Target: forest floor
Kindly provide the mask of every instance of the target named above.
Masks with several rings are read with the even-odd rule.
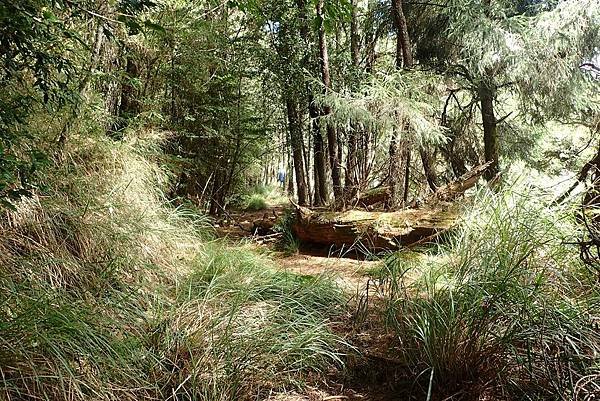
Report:
[[[383,305],[377,273],[381,265],[380,261],[367,260],[348,254],[343,257],[330,254],[327,249],[302,246],[293,254],[283,252],[277,248],[274,242],[266,242],[252,233],[252,222],[284,213],[286,205],[278,205],[256,212],[233,211],[223,220],[218,223],[216,228],[218,236],[236,243],[240,241],[253,241],[260,250],[269,252],[280,269],[302,275],[330,275],[347,294],[347,305],[341,309],[337,318],[331,324],[332,329],[350,345],[343,369],[335,369],[323,375],[307,378],[305,391],[273,395],[269,400],[277,401],[359,400],[382,401],[398,400],[401,392],[394,384],[400,382],[400,364],[395,358],[399,344],[395,335],[384,327],[382,309]]]

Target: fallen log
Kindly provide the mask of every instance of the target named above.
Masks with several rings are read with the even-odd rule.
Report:
[[[489,162],[475,167],[457,179],[439,188],[419,203],[429,203],[433,201],[452,201],[463,195],[466,191],[473,187],[479,180],[483,174],[490,166],[492,162]],[[361,207],[368,209],[372,206],[380,203],[384,203],[388,201],[391,195],[390,188],[385,186],[369,190],[361,194],[347,204]],[[411,204],[411,207],[416,207],[416,201]]]
[[[466,192],[470,188],[474,187],[486,170],[491,166],[492,162],[489,162],[475,167],[454,181],[439,188],[432,194],[424,200],[424,203],[429,203],[435,200],[440,201],[444,201],[446,202],[455,200]]]
[[[362,194],[349,204],[356,204],[362,207],[367,208],[370,206],[380,203],[384,203],[390,198],[391,194],[389,187],[379,187],[367,191]]]
[[[436,208],[410,209],[393,212],[370,212],[358,210],[352,210],[340,213],[330,212],[319,212],[298,206],[296,220],[293,227],[295,235],[303,242],[338,247],[350,247],[359,243],[370,250],[375,251],[405,247],[449,229],[456,223],[458,207],[452,204],[447,204]]]
[[[293,227],[295,234],[301,242],[340,247],[350,247],[360,242],[362,246],[374,251],[389,249],[396,249],[429,242],[439,234],[451,228],[457,220],[459,207],[452,202],[477,183],[491,163],[485,163],[474,168],[456,180],[442,187],[420,202],[425,206],[417,209],[414,202],[409,209],[390,212],[382,212],[355,210],[336,212],[309,209],[296,205],[296,220]],[[366,199],[383,202],[389,194],[389,189],[381,187]],[[366,206],[364,202],[359,201],[353,205]]]

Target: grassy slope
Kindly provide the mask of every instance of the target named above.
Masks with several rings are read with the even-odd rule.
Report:
[[[135,136],[116,143],[106,138],[73,138],[63,154],[46,173],[44,189],[36,196],[22,203],[16,211],[3,213],[0,222],[0,398],[62,400],[141,399],[224,400],[255,398],[268,391],[299,385],[303,374],[341,362],[335,346],[339,339],[330,333],[328,323],[342,300],[342,293],[327,279],[303,277],[276,271],[269,260],[245,248],[232,249],[210,239],[207,221],[192,212],[167,206],[162,193],[170,178],[159,166],[160,133],[146,132],[143,137]]]

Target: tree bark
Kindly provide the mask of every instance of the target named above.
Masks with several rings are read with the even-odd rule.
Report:
[[[337,201],[342,195],[342,190],[340,170],[340,165],[337,140],[338,141],[336,130],[332,123],[328,123],[326,128],[327,134],[329,157],[333,186],[334,197]],[[326,92],[331,88],[331,80],[330,76],[328,50],[325,32],[323,10],[324,4],[324,0],[318,0],[316,8],[318,18],[320,22],[318,32],[321,71],[322,77],[322,81]],[[331,108],[328,104],[323,107],[323,116],[331,115]]]
[[[352,199],[356,194],[358,189],[357,187],[356,164],[357,130],[358,124],[354,123],[355,124],[351,124],[351,128],[348,134],[348,147],[346,160],[345,183],[345,199]]]
[[[294,167],[293,158],[289,157],[291,158],[288,158],[288,169],[289,173],[286,175],[287,179],[287,190],[288,196],[292,197],[295,195],[294,184]]]
[[[297,102],[288,95],[286,99],[286,106],[290,136],[294,169],[296,177],[296,182],[298,201],[300,205],[307,205],[307,189],[302,147],[303,147],[303,140],[302,129]]]
[[[126,67],[126,71],[127,80],[123,83],[121,91],[121,98],[119,108],[119,114],[122,116],[129,117],[137,115],[139,112],[139,107],[140,105],[135,88],[130,81],[133,79],[139,78],[140,74],[138,65],[132,56],[127,56]]]
[[[315,192],[314,204],[318,206],[324,205],[326,202],[328,197],[326,173],[326,167],[324,143],[318,118],[319,116],[319,112],[317,107],[313,101],[312,95],[309,96],[309,112],[312,122],[313,143],[314,153],[313,158],[314,162]]]
[[[306,182],[307,204],[311,204],[311,194],[312,194],[310,178],[311,165],[310,161],[311,147],[311,136],[309,135],[307,139],[308,144],[305,143],[304,139],[304,135],[302,135],[301,147],[304,160],[304,168],[306,180],[304,181]],[[303,125],[301,121],[302,128],[304,124]],[[299,119],[302,121],[302,118]]]
[[[376,56],[376,45],[379,35],[379,30],[375,26],[375,16],[377,4],[377,0],[368,0],[368,12],[369,16],[366,20],[365,27],[365,71],[370,74],[372,71]]]
[[[422,147],[420,150],[420,155],[426,179],[429,186],[431,190],[435,192],[437,188],[437,173],[435,170],[435,160],[434,153],[430,152]]]
[[[403,67],[407,69],[412,68],[413,64],[413,60],[410,41],[406,19],[403,10],[403,0],[392,0],[392,11],[394,22],[397,32],[397,42],[396,65],[399,68]]]
[[[494,110],[494,102],[495,92],[493,88],[489,85],[482,83],[478,89],[480,100],[482,118],[484,134],[484,149],[485,161],[492,163],[483,176],[489,181],[496,177],[499,172],[499,155],[498,146],[497,125],[497,121]]]
[[[358,9],[357,0],[352,0],[351,3],[352,8],[351,17],[350,30],[351,52],[351,56],[352,64],[357,70],[360,63],[360,42],[359,44],[360,38],[358,28]]]
[[[403,201],[402,206],[406,205],[408,201],[408,197],[410,180],[410,169],[411,155],[411,151],[408,145],[409,144],[405,144],[404,149],[405,154],[403,160],[404,158],[404,170],[403,197]]]
[[[398,128],[394,128],[389,148],[388,182],[390,190],[390,197],[387,203],[386,208],[389,210],[394,210],[402,206],[405,198],[404,190],[405,188],[405,177],[406,167],[404,164],[406,161],[406,156],[405,154],[406,148],[405,144],[401,144],[398,137]]]

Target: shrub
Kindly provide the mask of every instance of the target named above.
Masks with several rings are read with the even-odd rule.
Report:
[[[276,225],[274,226],[274,230],[283,234],[280,242],[280,246],[283,251],[287,254],[294,254],[298,253],[301,244],[299,239],[295,235],[292,227],[294,223],[294,213],[290,210],[286,210],[284,214],[279,219]]]
[[[58,163],[44,173],[47,185],[43,192],[0,216],[0,394],[1,399],[86,400],[198,399],[203,400],[253,399],[263,390],[297,385],[303,373],[339,363],[338,338],[330,332],[328,322],[341,298],[341,292],[326,278],[303,277],[276,271],[267,259],[245,249],[229,248],[210,241],[208,220],[188,210],[170,207],[162,195],[170,176],[153,162],[161,135],[153,132],[116,143],[104,137],[72,138]]]
[[[600,334],[593,329],[593,320],[599,318],[589,299],[581,295],[583,279],[576,249],[565,243],[562,232],[573,232],[569,210],[551,209],[539,201],[545,198],[531,187],[521,191],[509,190],[499,194],[485,192],[473,202],[475,207],[458,230],[452,234],[444,257],[432,259],[417,280],[411,279],[415,266],[401,258],[392,258],[388,260],[386,289],[388,322],[397,332],[402,344],[402,358],[411,374],[422,379],[423,390],[428,387],[429,377],[433,374],[434,394],[444,396],[490,391],[533,399],[573,399],[577,381],[598,372],[600,349]]]
[[[247,198],[245,210],[250,211],[258,211],[263,210],[267,208],[267,204],[265,199],[262,195],[258,194],[253,194]]]

